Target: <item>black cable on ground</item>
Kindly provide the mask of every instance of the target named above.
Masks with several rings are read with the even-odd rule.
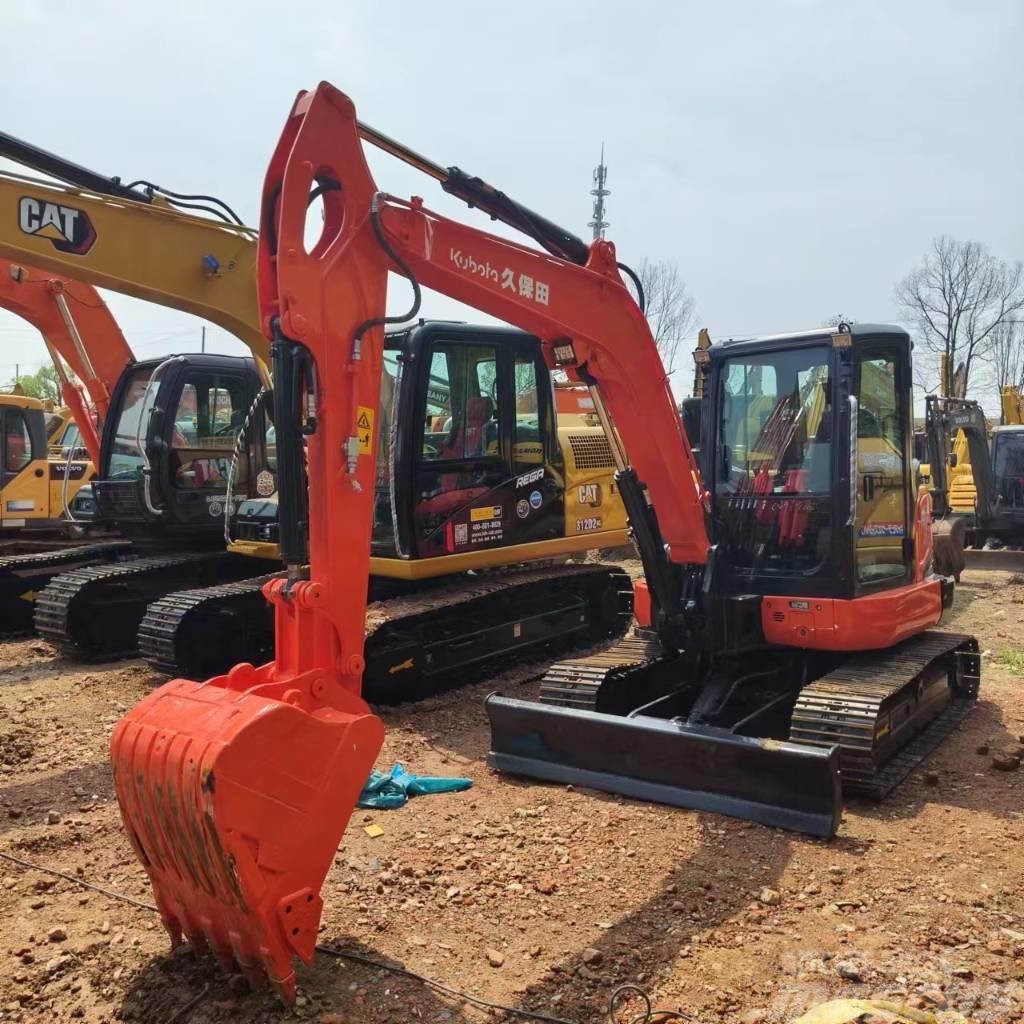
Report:
[[[644,1003],[644,1011],[623,1024],[669,1024],[669,1022],[683,1022],[683,1024],[697,1024],[696,1019],[680,1011],[653,1008],[650,997],[645,990],[634,984],[625,984],[614,990],[610,999],[607,1015],[610,1024],[620,1024],[617,1014],[620,1002],[629,995],[636,996]]]
[[[202,1002],[210,992],[210,985],[208,982],[199,993],[176,1011],[166,1020],[165,1024],[174,1024],[184,1018],[187,1013],[188,1013]]]
[[[103,887],[75,876],[19,858],[8,853],[0,851],[0,858],[27,869],[36,870],[62,878],[77,885],[96,891],[113,899],[128,903],[147,911],[158,912],[158,908],[154,905],[141,901],[129,896]]]
[[[414,980],[428,987],[480,1008],[506,1013],[522,1019],[536,1021],[542,1024],[579,1024],[566,1018],[559,1018],[482,999],[405,968],[359,954],[318,943],[316,950],[331,957],[355,962]],[[697,1024],[695,1019],[680,1011],[653,1008],[649,995],[637,985],[627,984],[616,989],[610,998],[607,1017],[610,1024],[670,1024],[674,1022]],[[157,907],[129,896],[55,869],[0,851],[0,858],[26,869],[46,873],[150,912],[159,912]],[[644,1004],[644,1011],[626,1021],[619,1021],[616,1015],[621,1001],[628,995],[638,996]],[[208,983],[194,998],[176,1011],[164,1024],[172,1024],[180,1020],[209,994],[210,987]]]
[[[482,1008],[504,1012],[525,1019],[543,1022],[547,1024],[576,1024],[576,1022],[484,1000],[452,988],[418,973],[368,957],[324,945],[317,944],[316,951],[335,957],[353,961],[377,968],[415,980],[429,987]]]

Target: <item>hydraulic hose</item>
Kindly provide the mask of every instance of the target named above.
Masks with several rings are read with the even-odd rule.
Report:
[[[167,358],[156,367],[147,384],[140,406],[139,420],[136,432],[136,442],[143,465],[143,497],[147,510],[153,515],[158,518],[163,516],[164,511],[155,507],[153,503],[150,487],[152,471],[147,445],[142,436],[144,429],[148,435],[148,424],[152,409],[149,417],[144,418],[151,391],[169,365],[180,361],[185,357],[174,355]]]
[[[226,496],[224,508],[224,534],[225,542],[230,545],[232,541],[230,529],[232,510],[233,484],[238,461],[246,441],[249,425],[263,398],[267,394],[268,390],[266,386],[261,386],[251,404],[236,437],[226,482]]]
[[[282,334],[279,319],[274,318],[272,325],[273,337],[271,349],[275,412],[280,555],[287,568],[289,580],[301,578],[303,567],[308,561],[308,499],[305,476],[303,433],[300,427],[303,374],[302,363],[312,361],[308,349]]]

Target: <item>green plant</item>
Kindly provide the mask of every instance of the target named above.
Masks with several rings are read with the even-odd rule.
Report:
[[[998,663],[1008,668],[1015,674],[1024,676],[1024,651],[1013,649],[1003,649],[998,654],[996,659]]]

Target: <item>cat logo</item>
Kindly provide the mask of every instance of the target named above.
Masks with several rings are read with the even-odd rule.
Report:
[[[86,211],[27,196],[22,196],[19,202],[19,226],[22,233],[50,240],[54,247],[60,251],[83,256],[92,248],[97,236]]]
[[[593,507],[597,507],[601,505],[601,492],[600,485],[596,483],[585,484],[579,485],[577,489],[577,497],[579,505],[588,505]]]

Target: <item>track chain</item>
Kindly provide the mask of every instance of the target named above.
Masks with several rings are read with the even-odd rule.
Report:
[[[176,676],[190,677],[189,665],[183,663],[179,650],[180,632],[188,617],[208,613],[221,617],[240,613],[245,619],[253,601],[262,600],[261,590],[264,584],[278,575],[271,574],[214,586],[174,592],[159,599],[149,605],[139,627],[138,638],[139,653],[155,670]],[[253,650],[252,655],[258,660],[259,652]]]
[[[224,554],[217,552],[212,557],[210,553],[195,553],[145,557],[110,565],[94,565],[56,575],[36,597],[35,624],[38,634],[65,654],[75,656],[89,656],[90,652],[82,647],[72,634],[70,627],[71,614],[74,609],[81,609],[83,615],[99,615],[102,611],[102,602],[96,600],[95,593],[104,585],[171,569],[182,568],[214,558],[222,558]],[[126,653],[134,648],[134,635],[130,645],[120,652],[104,652],[109,654]]]
[[[977,698],[980,681],[980,658],[976,639],[967,635],[930,631],[908,639],[890,650],[857,654],[831,672],[802,688],[791,718],[790,740],[803,743],[840,746],[844,792],[881,800],[917,766],[961,723]],[[878,763],[876,746],[890,717],[889,712],[912,698],[918,680],[935,662],[952,657],[955,671],[952,699],[901,748],[882,763]]]
[[[540,702],[576,710],[597,711],[600,691],[617,690],[633,675],[640,675],[663,656],[661,645],[655,637],[631,634],[609,649],[584,658],[560,662],[550,666],[541,683]]]

